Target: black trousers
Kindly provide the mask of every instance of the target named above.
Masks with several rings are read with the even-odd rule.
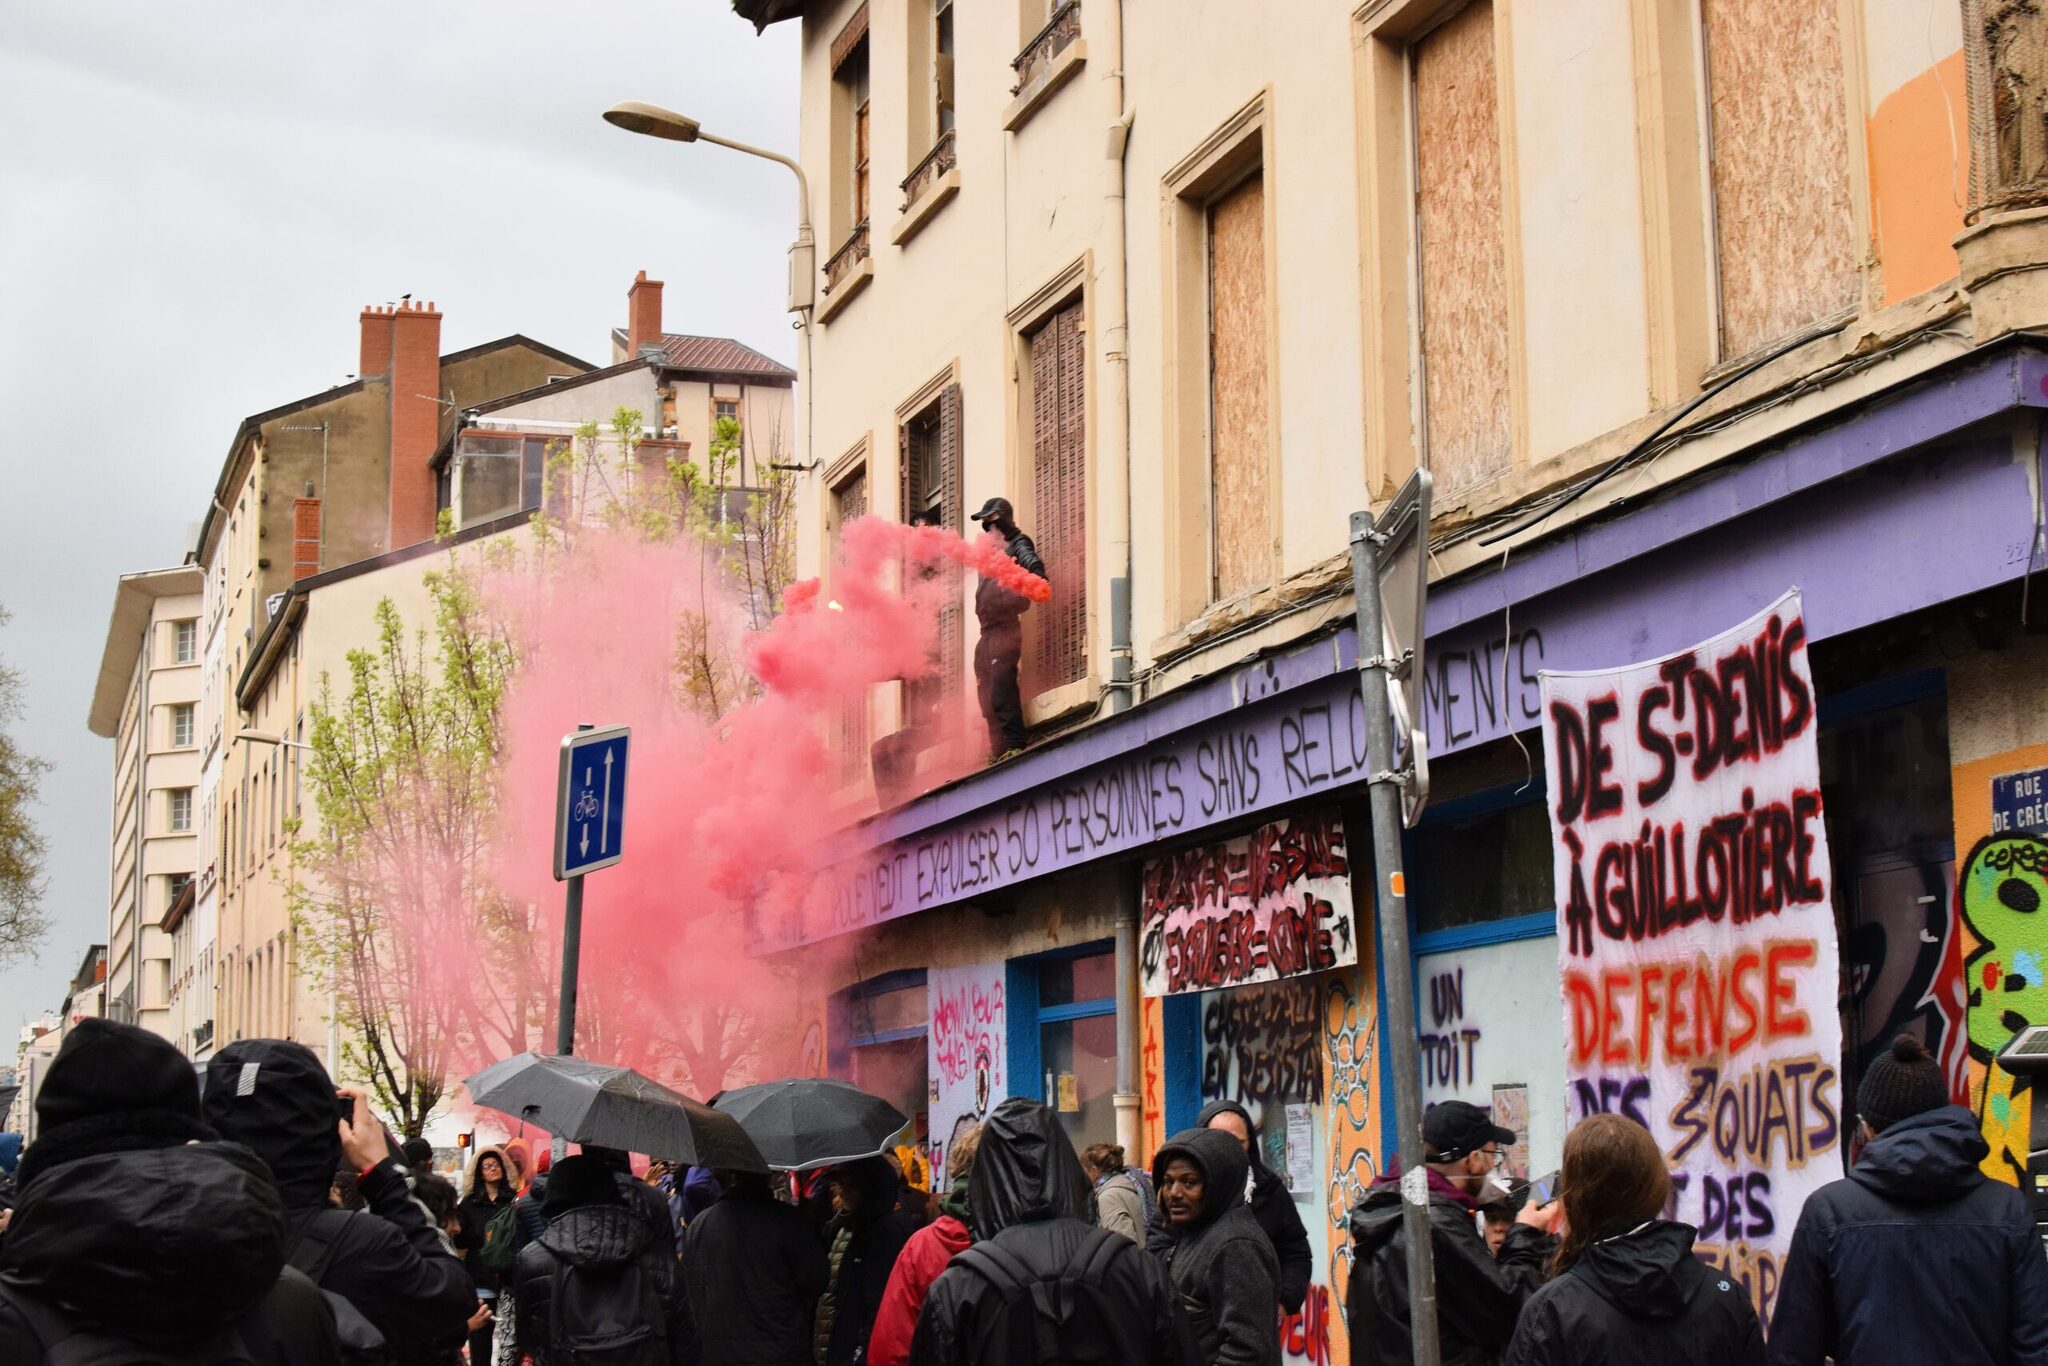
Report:
[[[1024,747],[1027,739],[1017,673],[1022,650],[1021,624],[1016,621],[983,625],[975,650],[974,665],[980,707],[988,728],[992,757]]]

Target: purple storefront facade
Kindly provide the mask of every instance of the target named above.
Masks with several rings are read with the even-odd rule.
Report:
[[[1433,801],[1405,851],[1426,1101],[1472,1099],[1525,1135],[1512,1161],[1527,1172],[1553,1169],[1576,1103],[1565,1088],[1538,671],[1607,670],[1703,642],[1799,589],[1820,705],[1821,767],[1842,949],[1843,1095],[1852,1096],[1862,1060],[1897,1032],[1917,1032],[1961,1074],[1966,1033],[1960,966],[1972,942],[1957,879],[1961,792],[1950,798],[1951,767],[1983,750],[1978,735],[2048,699],[2048,688],[1987,698],[1991,677],[2009,694],[2029,641],[2019,617],[2048,551],[2042,535],[2048,348],[2010,338],[1715,465],[1671,489],[1605,511],[1431,588],[1423,697],[1433,776]],[[936,1169],[952,1128],[1001,1093],[1032,1095],[1060,1109],[1076,1139],[1103,1137],[1083,1047],[1119,1049],[1104,1012],[1115,972],[1157,980],[1163,945],[1149,919],[1122,965],[1106,949],[1110,899],[1144,900],[1166,855],[1235,847],[1342,812],[1359,953],[1298,981],[1173,993],[1143,1003],[1144,1145],[1187,1124],[1207,1098],[1238,1099],[1250,1108],[1270,1165],[1286,1174],[1319,1248],[1317,1283],[1341,1304],[1345,1211],[1390,1151],[1390,1065],[1375,1039],[1380,977],[1362,803],[1366,770],[1354,633],[1346,625],[1203,678],[866,822],[825,853],[829,888],[789,921],[752,927],[763,952],[829,940],[862,945],[872,971],[828,1008],[835,1066],[854,1049],[931,1038],[929,1130]],[[903,991],[930,1002],[925,1022],[888,1002]],[[1951,725],[1972,733],[1951,761]]]

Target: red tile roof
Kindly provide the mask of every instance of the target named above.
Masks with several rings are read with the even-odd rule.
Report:
[[[751,348],[728,338],[662,333],[660,339],[665,355],[664,364],[674,369],[791,380],[797,378],[794,370]],[[623,347],[626,337],[623,329],[614,329],[614,340]]]

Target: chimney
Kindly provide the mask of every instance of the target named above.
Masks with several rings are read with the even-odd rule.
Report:
[[[320,572],[321,537],[320,533],[321,499],[310,494],[312,486],[308,483],[309,495],[293,499],[293,538],[292,581],[296,582]]]
[[[367,309],[363,315],[363,376],[384,375],[389,416],[389,496],[386,549],[397,549],[431,540],[438,520],[436,479],[429,462],[437,446],[442,408],[439,347],[442,316],[431,303],[402,302],[395,307]],[[374,360],[382,369],[369,368]]]
[[[658,344],[662,333],[662,298],[663,282],[648,279],[645,270],[640,270],[628,292],[629,308],[627,350],[628,358],[638,357],[643,347],[650,344]]]

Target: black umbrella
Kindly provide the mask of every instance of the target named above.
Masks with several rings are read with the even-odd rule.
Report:
[[[493,1064],[466,1081],[474,1103],[518,1117],[569,1140],[646,1154],[652,1157],[718,1169],[763,1172],[769,1170],[759,1151],[737,1120],[672,1091],[629,1068],[601,1064],[586,1059],[528,1052]]]
[[[844,1082],[823,1078],[796,1078],[760,1084],[728,1092],[717,1099],[714,1107],[738,1120],[772,1169],[799,1171],[809,1170],[882,1153],[907,1118],[889,1103]]]

